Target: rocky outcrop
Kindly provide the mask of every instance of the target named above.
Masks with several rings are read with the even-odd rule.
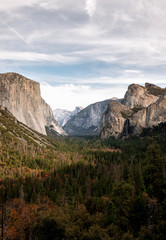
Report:
[[[119,102],[115,102],[111,101],[108,106],[106,111],[103,115],[101,126],[102,126],[101,133],[101,138],[106,138],[110,136],[114,136],[117,137],[122,133],[126,119],[126,115],[127,116],[133,113],[132,112],[129,108],[129,107],[124,105]]]
[[[166,90],[152,84],[146,82],[145,87],[134,84],[130,85],[121,104],[121,103],[112,104],[112,103],[109,104],[107,109],[103,116],[101,127],[101,138],[107,138],[110,136],[114,136],[118,138],[130,135],[137,135],[141,133],[143,128],[148,128],[159,124],[162,122],[166,122]]]
[[[131,108],[138,107],[147,107],[151,104],[157,101],[161,95],[163,91],[161,88],[152,84],[147,83],[146,82],[145,87],[135,84],[131,84],[128,88],[128,90],[125,95],[124,100],[121,102],[125,105]]]
[[[106,110],[109,102],[110,102],[110,100],[106,100],[104,101],[92,104],[85,108],[70,119],[64,127],[64,130],[70,135],[83,135],[81,136],[88,135],[98,135],[100,132],[100,126],[103,114]]]
[[[53,112],[55,118],[62,127],[75,115],[83,109],[82,107],[76,107],[74,111],[71,111],[63,109],[55,109]]]
[[[143,109],[134,114],[133,115],[130,121],[130,126],[131,126],[133,130],[133,134],[140,134],[143,128],[149,128],[157,125],[161,123],[162,122],[166,122],[166,90],[155,103],[153,103],[146,108]]]
[[[25,124],[29,127],[43,134],[46,134],[46,130],[45,127],[51,125],[59,135],[66,135],[65,131],[63,130],[54,118],[52,111],[49,105],[41,98],[40,89],[40,85],[36,82],[29,79],[21,75],[14,73],[7,73],[3,74],[0,74],[0,105],[7,108],[19,121]]]

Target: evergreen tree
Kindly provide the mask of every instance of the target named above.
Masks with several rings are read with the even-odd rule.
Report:
[[[145,183],[148,193],[151,195],[149,196],[160,198],[161,196],[161,189],[163,182],[163,160],[160,148],[161,147],[157,144],[152,144],[147,148],[146,155],[145,163],[144,174]]]

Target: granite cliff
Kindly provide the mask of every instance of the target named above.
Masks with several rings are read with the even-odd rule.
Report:
[[[64,129],[69,135],[83,135],[81,136],[88,135],[99,135],[100,131],[100,126],[102,118],[103,113],[106,111],[108,104],[110,101],[111,100],[106,100],[104,101],[95,103],[90,105],[79,112],[74,116],[65,124]]]
[[[110,136],[112,136],[119,137],[123,130],[124,125],[126,120],[124,116],[126,114],[131,114],[132,111],[128,108],[130,107],[124,105],[119,102],[110,102],[108,105],[106,112],[103,115],[101,126],[101,138],[106,138]]]
[[[128,89],[126,93],[122,102],[122,103],[130,108],[139,107],[137,106],[146,107],[153,103],[157,101],[159,97],[162,93],[162,89],[159,87],[149,83],[146,83],[144,87],[137,84],[133,84],[129,85]]]
[[[57,109],[53,110],[53,113],[55,118],[62,127],[75,115],[83,109],[82,107],[76,107],[74,111],[70,111],[65,109]]]
[[[106,111],[103,115],[101,126],[101,130],[100,134],[101,138],[107,138],[110,136],[114,136],[117,138],[119,138],[130,135],[137,135],[141,133],[143,128],[147,128],[152,127],[161,123],[162,122],[166,122],[166,90],[164,89],[149,83],[145,83],[145,87],[135,84],[129,86],[124,98],[121,103],[119,102],[110,102]]]
[[[6,73],[4,74],[0,74],[0,105],[7,108],[19,121],[25,124],[29,127],[43,134],[46,134],[45,126],[50,126],[54,129],[57,134],[62,135],[66,135],[65,131],[61,128],[57,121],[54,118],[53,113],[49,105],[41,98],[40,89],[40,84],[16,73]]]

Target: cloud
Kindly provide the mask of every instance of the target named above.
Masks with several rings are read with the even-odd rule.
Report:
[[[121,76],[115,79],[115,78],[104,77],[96,78],[83,79],[79,79],[79,83],[76,78],[76,80],[69,78],[60,79],[64,82],[71,82],[73,83],[56,85],[54,86],[47,83],[40,82],[41,86],[41,92],[42,96],[50,106],[54,109],[58,108],[65,109],[74,110],[75,106],[80,106],[85,107],[91,104],[96,102],[105,100],[114,97],[123,98],[126,91],[129,85],[134,83],[136,84],[145,85],[145,82],[149,82],[155,84],[159,86],[164,87],[166,82],[164,76],[160,75],[155,77],[153,75],[146,75],[146,78],[138,71],[135,76],[130,74],[132,71],[133,75],[136,70],[127,70],[128,75],[126,75],[125,69]],[[55,76],[55,79],[59,79],[61,77]],[[49,79],[49,76],[46,76],[45,79]]]
[[[8,23],[1,19],[1,21],[8,30],[9,28],[9,31],[13,33],[26,44],[31,48],[33,48],[29,42],[18,32],[15,28],[10,26],[9,24],[8,26]],[[10,36],[11,38],[11,33]]]
[[[83,0],[30,0],[26,1],[18,0],[1,1],[0,8],[0,67],[1,71],[6,69],[12,71],[18,71],[26,76],[32,76],[34,80],[45,81],[53,85],[60,84],[59,92],[64,89],[67,94],[71,93],[75,96],[74,87],[83,86],[89,86],[86,90],[80,87],[80,93],[84,93],[87,99],[96,101],[95,94],[100,98],[100,93],[96,89],[100,84],[102,97],[107,96],[108,91],[103,85],[119,84],[116,89],[117,93],[121,91],[121,85],[128,84],[133,82],[142,84],[146,81],[162,84],[166,83],[165,77],[166,73],[166,41],[166,20],[165,16],[166,8],[166,3],[162,0],[142,0],[138,1],[124,0]],[[67,85],[72,83],[74,86]],[[79,91],[76,87],[75,92]]]
[[[96,10],[96,3],[97,5],[96,0],[86,0],[86,4],[85,9],[87,14],[91,17],[93,16]]]
[[[22,61],[26,61],[43,62],[49,62],[65,64],[71,64],[77,62],[78,62],[78,58],[75,57],[65,56],[58,54],[47,54],[32,52],[21,52],[1,51],[0,58],[2,60],[7,60]]]
[[[117,96],[121,97],[123,96],[126,89],[126,86],[120,89],[119,90],[118,86],[102,88],[98,89],[99,88],[94,88],[88,85],[83,84],[85,85],[68,84],[57,86],[50,86],[52,85],[42,83],[41,86],[41,92],[42,96],[46,101],[52,108],[53,109],[59,108],[64,109],[74,110],[75,106],[80,106],[85,107],[93,103],[114,97],[117,92]]]
[[[0,7],[0,11],[3,11],[8,9],[9,10],[14,10],[18,8],[20,8],[26,6],[28,7],[33,6],[41,0],[30,0],[26,1],[18,0],[4,0],[6,1],[1,1]]]

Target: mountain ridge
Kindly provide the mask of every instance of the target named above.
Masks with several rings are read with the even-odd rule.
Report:
[[[66,109],[58,109],[60,108],[53,110],[53,112],[55,118],[62,127],[71,119],[71,117],[75,115],[83,109],[82,107],[74,107],[76,108],[72,111],[70,111]]]
[[[76,136],[81,135],[79,136],[90,135],[98,135],[100,131],[100,125],[102,117],[102,115],[105,111],[109,102],[110,102],[110,99],[102,101],[95,103],[94,103],[88,106],[82,110],[70,119],[67,123],[63,128],[69,135]]]
[[[56,132],[57,132],[61,135],[66,135],[65,131],[61,128],[57,121],[54,118],[53,113],[49,105],[42,99],[40,91],[40,84],[19,74],[10,72],[11,73],[0,74],[0,105],[7,108],[20,122],[22,122],[31,128],[41,133],[46,135],[46,131],[45,127],[50,125],[54,127]]]
[[[143,129],[155,126],[161,123],[166,121],[166,89],[157,86],[153,84],[146,83],[144,87],[137,84],[133,84],[129,85],[128,89],[122,102],[117,102],[115,107],[114,103],[109,103],[108,107],[106,111],[103,115],[101,127],[100,138],[108,138],[109,136],[113,136],[117,138],[125,137],[131,135],[140,135]]]

